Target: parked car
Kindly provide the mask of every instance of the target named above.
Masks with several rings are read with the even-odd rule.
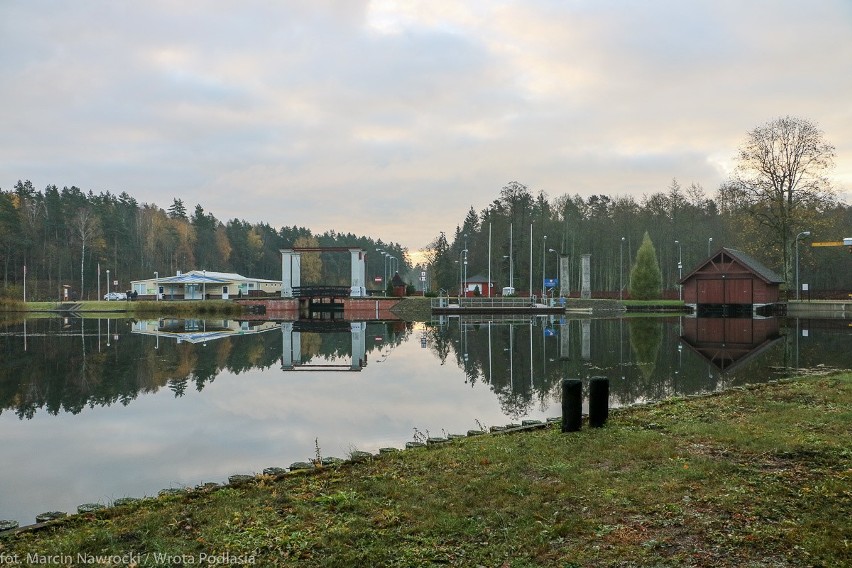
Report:
[[[123,300],[127,300],[127,295],[123,292],[110,292],[105,294],[103,298],[108,301]]]

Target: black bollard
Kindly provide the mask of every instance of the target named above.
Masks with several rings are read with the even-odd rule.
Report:
[[[578,379],[564,379],[562,382],[562,432],[572,432],[581,430],[582,420],[582,381]]]
[[[593,377],[590,379],[589,402],[589,422],[591,427],[603,427],[608,418],[609,394],[609,379],[605,377]]]

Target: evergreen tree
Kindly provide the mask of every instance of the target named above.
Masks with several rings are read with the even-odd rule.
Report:
[[[653,243],[647,231],[637,252],[636,261],[631,271],[629,289],[631,299],[644,300],[661,298],[662,276]]]
[[[173,219],[179,219],[188,220],[187,211],[185,206],[182,200],[178,198],[174,198],[173,203],[168,209],[169,217]]]

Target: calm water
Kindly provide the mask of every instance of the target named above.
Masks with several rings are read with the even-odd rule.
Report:
[[[562,378],[609,376],[613,406],[723,388],[787,375],[798,367],[852,368],[852,322],[845,320],[698,320],[690,318],[562,319],[544,318],[507,322],[450,319],[426,324],[391,322],[345,323],[244,322],[228,320],[55,319],[9,322],[0,327],[0,518],[32,523],[36,514],[51,510],[75,511],[78,504],[93,502],[108,504],[118,497],[154,495],[163,488],[192,486],[207,481],[224,482],[230,474],[255,472],[313,458],[318,444],[322,456],[346,457],[352,449],[374,451],[386,446],[401,447],[417,433],[435,436],[559,414],[559,385]]]

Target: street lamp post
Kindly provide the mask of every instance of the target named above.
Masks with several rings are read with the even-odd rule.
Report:
[[[468,278],[468,234],[464,234],[465,241],[463,253],[463,263],[464,285],[465,289],[464,296],[466,297],[467,294]]]
[[[159,290],[159,285],[158,281],[159,277],[159,273],[156,271],[154,272],[155,276],[155,295],[156,301],[160,301]]]
[[[619,283],[619,300],[622,301],[623,299],[623,248],[625,241],[625,237],[621,237],[620,246],[620,260]]]
[[[679,280],[682,280],[682,248],[681,243],[677,240],[675,240],[675,243],[678,247],[679,252],[677,268],[678,268],[678,275],[679,281],[678,285],[679,291],[679,300],[683,300],[682,293],[682,285]]]
[[[509,286],[514,290],[513,265],[513,225],[514,224],[510,223],[510,230],[509,253]]]
[[[461,298],[462,294],[463,271],[463,267],[461,257],[461,252],[460,255],[460,259],[453,261],[458,264],[459,274],[459,280],[458,297]]]
[[[712,248],[711,249],[712,245],[713,239],[714,238],[710,237],[708,239],[708,253],[707,251],[708,256],[711,254]]]
[[[106,289],[107,293],[107,299],[109,302],[110,298],[109,294],[110,292],[110,270],[108,269],[106,270],[107,280],[107,285]]]
[[[399,262],[398,258],[394,256],[390,256],[390,269],[389,278],[393,279],[392,278],[392,274],[398,273],[399,269]]]
[[[542,260],[542,299],[546,298],[547,293],[546,291],[545,280],[546,268],[545,270],[546,249],[547,235],[543,235]]]
[[[383,257],[383,279],[382,284],[383,290],[383,294],[385,296],[388,285],[388,278],[389,274],[388,265],[389,265],[391,256],[389,252],[382,250],[381,253]]]
[[[796,237],[795,241],[796,257],[796,299],[799,300],[800,298],[799,267],[799,255],[798,242],[801,236],[807,237],[811,235],[811,231],[804,231],[799,233]]]
[[[529,293],[531,299],[532,295],[533,271],[533,223],[530,223],[530,250],[529,273]]]

